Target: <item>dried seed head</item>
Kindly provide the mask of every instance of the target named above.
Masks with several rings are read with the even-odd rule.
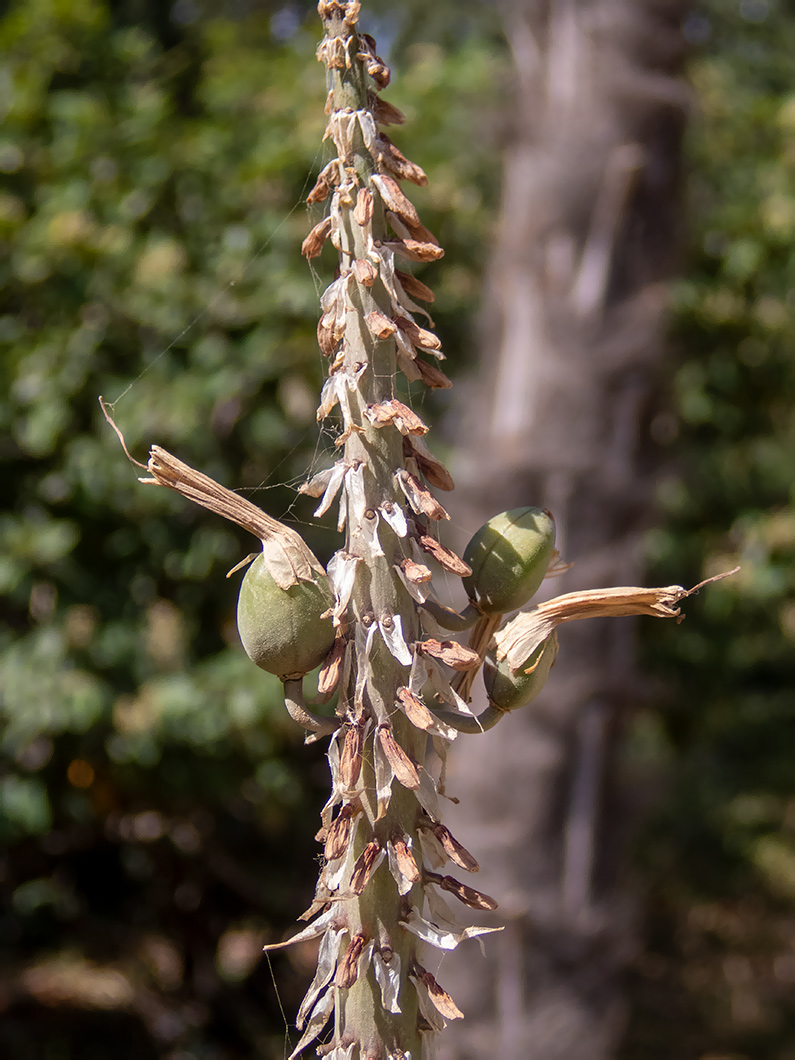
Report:
[[[364,227],[372,221],[374,207],[372,194],[367,188],[361,187],[357,194],[356,204],[353,211],[353,215],[354,219],[359,226]]]
[[[415,765],[397,742],[388,726],[383,725],[378,728],[378,737],[384,752],[394,772],[395,776],[404,787],[414,790],[420,786],[420,778]]]
[[[301,252],[308,260],[319,256],[325,243],[328,238],[331,231],[332,220],[330,216],[325,218],[314,226],[302,243]]]

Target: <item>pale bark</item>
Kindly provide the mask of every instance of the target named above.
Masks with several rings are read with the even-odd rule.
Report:
[[[470,532],[498,510],[533,503],[551,508],[558,524],[558,549],[576,567],[553,585],[555,593],[596,586],[644,584],[639,536],[649,513],[653,471],[645,443],[663,358],[664,283],[673,269],[679,227],[678,190],[681,134],[689,97],[680,75],[684,49],[680,28],[686,0],[517,0],[505,8],[506,30],[516,60],[515,125],[505,159],[502,217],[488,279],[482,362],[460,420],[454,520]],[[481,738],[459,741],[452,756],[447,788],[463,802],[450,813],[454,830],[481,860],[483,888],[498,898],[505,933],[489,938],[487,959],[445,964],[445,977],[467,1018],[443,1039],[440,1056],[460,1060],[497,1054],[501,1060],[595,1060],[612,1055],[622,1030],[625,1004],[621,978],[635,941],[633,896],[621,880],[622,842],[634,816],[633,798],[616,791],[614,761],[623,718],[641,693],[634,666],[633,622],[596,621],[560,631],[561,651],[551,682],[537,702]]]

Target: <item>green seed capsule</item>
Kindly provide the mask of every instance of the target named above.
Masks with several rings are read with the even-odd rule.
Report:
[[[535,507],[512,509],[495,516],[482,526],[471,539],[464,553],[464,560],[472,569],[472,575],[464,580],[464,586],[469,597],[483,613],[490,614],[510,612],[523,606],[537,591],[549,566],[555,548],[555,526],[553,518],[547,510]]]
[[[243,579],[238,598],[237,621],[240,638],[247,655],[261,668],[284,679],[305,674],[321,664],[333,645],[335,633],[331,618],[320,618],[333,604],[333,594],[326,576],[317,574],[314,581],[298,581],[287,589],[280,588],[266,569],[261,553],[250,565]]]
[[[483,668],[484,681],[490,704],[504,711],[511,711],[523,707],[533,700],[543,689],[558,651],[557,635],[553,632],[536,650],[517,673],[512,672],[505,661],[498,662],[493,651],[486,656]],[[524,671],[529,668],[533,668],[529,674]]]

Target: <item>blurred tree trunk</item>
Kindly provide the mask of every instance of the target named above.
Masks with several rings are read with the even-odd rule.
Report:
[[[639,538],[649,511],[654,465],[645,442],[663,364],[665,285],[677,258],[681,137],[690,95],[680,76],[685,50],[681,27],[687,0],[511,0],[504,5],[505,26],[516,64],[515,96],[507,106],[513,122],[505,162],[502,215],[488,281],[482,362],[460,414],[457,523],[472,531],[496,511],[531,503],[549,507],[557,518],[559,550],[576,568],[554,584],[555,593],[602,585],[644,584]],[[453,814],[452,830],[481,860],[483,889],[499,898],[506,931],[490,940],[487,958],[446,963],[445,979],[467,1017],[448,1031],[439,1055],[463,1060],[495,1054],[502,1060],[595,1060],[612,1055],[623,1030],[625,1003],[621,977],[634,947],[634,904],[621,867],[623,842],[644,796],[616,783],[616,754],[622,719],[639,697],[631,621],[601,621],[565,627],[554,676],[540,700],[481,738],[460,739],[453,749],[448,790],[463,797]],[[664,414],[652,426],[665,432]]]

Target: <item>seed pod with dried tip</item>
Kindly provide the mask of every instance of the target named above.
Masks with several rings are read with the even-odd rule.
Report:
[[[556,633],[552,633],[533,653],[517,671],[512,671],[505,660],[498,662],[494,650],[487,655],[483,668],[484,682],[490,704],[504,711],[512,711],[527,705],[539,694],[545,685],[558,653],[558,642]]]
[[[304,675],[322,663],[334,643],[335,633],[329,613],[334,599],[327,577],[319,574],[314,581],[300,581],[287,589],[280,588],[266,568],[263,556],[259,555],[248,568],[241,584],[237,610],[238,631],[246,653],[259,667],[284,679]]]

